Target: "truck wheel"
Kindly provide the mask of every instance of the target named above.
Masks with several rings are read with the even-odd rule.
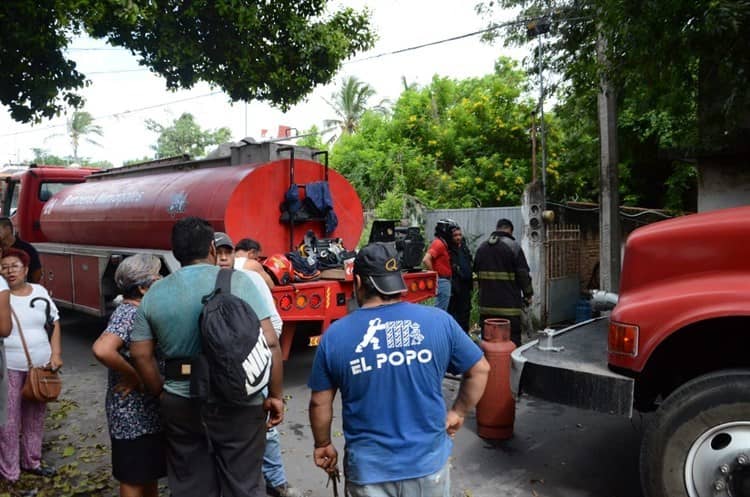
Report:
[[[640,462],[641,483],[646,497],[698,497],[715,496],[750,497],[750,370],[726,370],[705,375],[692,380],[674,391],[663,403],[645,432],[641,447]]]

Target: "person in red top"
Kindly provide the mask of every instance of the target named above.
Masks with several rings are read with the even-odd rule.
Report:
[[[448,247],[453,231],[459,226],[455,221],[448,219],[442,219],[436,223],[435,232],[435,238],[429,247],[423,259],[423,265],[426,269],[438,272],[438,286],[435,306],[439,308],[447,311],[451,296],[451,282],[452,274],[451,261]]]

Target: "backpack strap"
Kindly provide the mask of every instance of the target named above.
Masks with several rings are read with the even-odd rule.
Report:
[[[215,286],[216,293],[231,294],[231,280],[234,269],[232,268],[221,268],[217,275]]]

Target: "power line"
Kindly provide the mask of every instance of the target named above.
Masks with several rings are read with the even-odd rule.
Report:
[[[100,116],[94,116],[93,120],[107,119],[113,117],[120,117],[127,114],[131,114],[143,111],[167,106],[217,95],[222,94],[222,91],[215,91],[206,94],[180,99],[153,105],[122,111]],[[59,124],[55,125],[51,125],[41,128],[36,128],[4,134],[0,134],[0,138],[26,134],[40,131],[44,131],[63,127],[67,124]]]
[[[404,53],[480,35],[510,26],[526,24],[539,17],[519,19],[496,24],[484,29],[458,35],[434,41],[387,52],[377,54],[363,58],[344,62],[346,64],[361,62]],[[216,91],[207,94],[176,100],[135,109],[118,112],[102,116],[94,116],[93,120],[110,118],[166,106],[216,95],[223,92]],[[0,135],[0,137],[14,136],[63,127],[66,124],[58,124],[45,127],[14,132]],[[97,71],[85,73],[93,75],[150,71],[146,68],[141,69],[129,69],[106,71]],[[67,50],[87,51],[124,50],[116,47],[82,47],[78,48],[70,48]],[[555,19],[571,21],[592,19],[589,17]]]

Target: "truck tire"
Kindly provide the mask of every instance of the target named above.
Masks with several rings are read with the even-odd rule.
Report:
[[[646,497],[663,497],[750,496],[750,370],[725,370],[698,377],[675,390],[663,403],[645,432],[641,446],[640,463],[641,483]]]

